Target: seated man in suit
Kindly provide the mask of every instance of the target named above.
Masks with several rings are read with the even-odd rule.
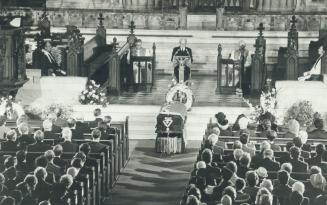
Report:
[[[98,127],[98,123],[103,121],[102,117],[101,116],[101,110],[100,108],[96,108],[93,112],[93,114],[95,118],[94,120],[89,123],[89,127],[91,128],[95,128]]]
[[[27,146],[27,152],[44,152],[51,149],[50,145],[47,144],[43,142],[44,138],[44,133],[42,131],[38,130],[34,133],[34,138],[36,142],[33,144]]]
[[[190,59],[192,64],[193,62],[192,50],[188,47],[186,47],[187,41],[186,39],[180,39],[179,44],[180,42],[180,46],[174,48],[172,54],[171,61],[172,63],[175,59],[173,58],[176,56],[188,56]],[[174,75],[178,83],[180,80],[186,81],[189,80],[191,71],[189,65],[185,65],[184,68],[184,79],[180,79],[179,78],[179,73],[180,69],[178,63],[177,65],[175,64],[179,62],[175,62],[174,65]]]
[[[33,135],[30,133],[29,132],[29,127],[27,123],[20,123],[17,128],[19,135],[20,135],[17,140],[18,141],[18,145],[19,149],[24,150],[26,149],[27,145],[32,144],[35,142]]]
[[[325,150],[324,150],[321,156],[321,163],[318,164],[321,169],[323,173],[323,174],[327,174],[327,151]]]
[[[61,172],[61,168],[53,163],[53,162],[55,155],[53,150],[47,150],[44,154],[45,157],[47,158],[48,162],[46,169],[48,174],[52,174],[56,177],[55,178],[59,180],[60,177],[62,173]]]
[[[315,118],[313,125],[314,123],[314,130],[310,131],[308,134],[309,139],[327,139],[327,133],[324,129],[324,123],[322,119],[317,118],[316,120]]]
[[[71,141],[72,137],[72,130],[71,132],[70,128],[64,128],[62,131],[62,137],[64,140],[65,141],[59,144],[62,146],[63,150],[63,152],[76,152],[78,149],[78,145],[76,143],[72,143]]]
[[[52,50],[52,46],[50,41],[46,41],[43,46],[43,47],[40,58],[41,74],[43,76],[47,76],[50,74],[54,76],[65,76],[66,74],[66,72],[60,69],[60,67],[57,62],[57,61],[54,56],[51,52]]]
[[[84,143],[79,146],[79,152],[80,152],[84,153],[86,157],[85,166],[90,167],[95,167],[97,164],[96,159],[93,158],[89,156],[89,154],[91,150],[91,148],[89,144],[88,143]]]
[[[49,200],[50,196],[51,184],[49,184],[46,180],[48,174],[45,168],[41,167],[37,167],[34,171],[34,175],[35,175],[37,179],[37,183],[34,192],[34,196],[37,200],[39,202],[46,200]]]
[[[89,153],[100,153],[104,151],[106,147],[107,146],[101,143],[100,144],[101,135],[101,131],[97,128],[93,130],[91,134],[92,138],[92,142],[89,142],[90,148],[91,146],[91,152]]]
[[[6,141],[1,143],[1,151],[9,151],[16,152],[17,150],[17,145],[16,138],[17,140],[17,135],[15,131],[16,130],[10,130],[10,131],[6,133],[8,134],[6,136],[7,140]]]
[[[105,124],[106,122],[107,128],[107,133],[112,134],[116,134],[116,129],[112,127],[111,128],[111,123],[112,117],[108,115],[109,116],[105,116],[104,119]]]
[[[274,158],[274,154],[273,150],[269,149],[268,149],[264,151],[263,156],[263,161],[261,162],[261,166],[267,169],[267,171],[278,171],[280,168],[280,163],[275,161]]]
[[[293,168],[293,172],[305,172],[305,174],[308,170],[308,165],[307,163],[300,160],[300,156],[301,152],[300,148],[294,146],[290,148],[290,153],[291,157],[290,162],[291,163]]]
[[[55,164],[55,165],[60,167],[61,168],[61,172],[62,174],[65,173],[66,169],[68,165],[68,164],[65,160],[61,159],[61,156],[63,152],[63,147],[59,144],[58,144],[53,147],[54,156],[55,155],[53,159],[53,164]]]
[[[318,50],[319,56],[312,68],[308,71],[303,73],[303,76],[299,77],[298,80],[301,81],[320,81],[324,79],[322,79],[321,66],[322,62],[322,58],[325,53],[323,46],[320,46]]]
[[[76,120],[73,118],[69,118],[67,121],[68,127],[71,129],[72,133],[72,139],[84,139],[83,133],[80,129],[76,129]]]
[[[51,120],[46,119],[45,121],[44,119],[42,126],[43,124],[44,138],[47,139],[52,139],[56,141],[56,142],[60,142],[59,141],[60,136],[59,135],[52,132],[52,129],[53,125]]]
[[[282,170],[278,172],[277,177],[278,182],[278,186],[274,186],[273,193],[278,199],[280,205],[288,205],[289,201],[289,195],[290,195],[292,190],[290,186],[288,185],[290,174],[287,172]]]

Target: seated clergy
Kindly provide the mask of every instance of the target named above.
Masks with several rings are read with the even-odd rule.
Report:
[[[178,56],[186,56],[190,58],[191,63],[193,63],[193,61],[192,50],[188,47],[186,47],[187,41],[186,39],[180,39],[179,44],[180,42],[180,46],[174,48],[172,53],[171,62],[174,62],[174,75],[178,83],[180,80],[186,81],[189,80],[191,71],[189,65],[184,65],[184,79],[180,79],[179,78],[180,65],[179,67],[178,63],[180,62],[175,62],[175,57]]]
[[[325,52],[323,46],[320,46],[318,50],[319,55],[320,55],[313,66],[309,71],[303,73],[303,76],[299,77],[298,80],[301,81],[306,81],[304,80],[311,81],[321,81],[322,79],[321,70],[322,58]]]
[[[40,58],[41,74],[43,76],[47,76],[50,74],[54,76],[65,76],[66,74],[66,72],[60,69],[60,68],[57,61],[52,53],[52,46],[50,41],[46,41],[43,46],[43,47]]]
[[[137,39],[135,45],[132,49],[127,56],[127,61],[129,64],[132,63],[133,73],[133,80],[135,84],[146,82],[148,82],[148,83],[152,81],[152,76],[151,69],[152,71],[152,66],[149,61],[146,65],[145,62],[140,62],[140,65],[136,60],[135,62],[131,62],[133,56],[136,57],[152,56],[149,50],[145,48],[142,47],[142,41],[141,39]]]
[[[249,94],[250,90],[250,83],[251,67],[250,69],[251,63],[251,58],[249,55],[249,51],[246,47],[246,45],[244,41],[241,41],[240,40],[238,49],[234,50],[231,54],[231,59],[232,59],[236,61],[240,61],[243,59],[244,66],[244,70],[236,69],[234,71],[234,75],[235,77],[239,75],[243,76],[242,77],[242,85],[241,85],[243,93],[245,94]],[[229,76],[232,76],[233,74],[233,70],[231,69],[228,70]],[[228,78],[230,79],[229,85],[231,85],[233,83],[233,79],[232,77]],[[234,85],[235,85],[240,82],[237,80],[235,80]]]

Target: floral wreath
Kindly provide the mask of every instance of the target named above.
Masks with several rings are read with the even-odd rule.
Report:
[[[6,115],[8,119],[12,120],[16,120],[13,118],[16,114],[16,118],[21,116],[25,114],[25,112],[22,106],[14,101],[12,96],[7,96],[9,97],[2,97],[0,100],[0,115]]]
[[[177,101],[181,101],[185,106],[187,110],[190,110],[193,104],[194,100],[193,92],[192,91],[189,87],[182,83],[180,83],[170,88],[166,95],[166,103],[170,103],[176,100],[175,98],[178,93],[180,94],[179,99],[178,98]]]

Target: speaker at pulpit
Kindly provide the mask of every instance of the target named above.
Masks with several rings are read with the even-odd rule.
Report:
[[[174,66],[175,70],[174,71],[175,77],[178,83],[180,82],[184,82],[190,79],[190,62],[191,58],[189,56],[185,56],[178,55],[174,56]]]
[[[0,87],[0,91],[2,95],[15,95],[20,87],[22,87],[25,82],[27,82],[26,72],[25,47],[25,43],[24,28],[16,28],[8,26],[0,26]]]

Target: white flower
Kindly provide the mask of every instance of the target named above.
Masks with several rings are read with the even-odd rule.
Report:
[[[95,85],[95,81],[93,80],[89,81],[94,85]]]
[[[94,85],[98,88],[101,86],[98,84]]]
[[[90,100],[90,104],[93,104],[94,103],[93,99],[91,102]]]
[[[83,94],[81,97],[81,100],[85,100],[85,96]]]
[[[100,96],[104,96],[106,95],[102,92],[101,91]]]

